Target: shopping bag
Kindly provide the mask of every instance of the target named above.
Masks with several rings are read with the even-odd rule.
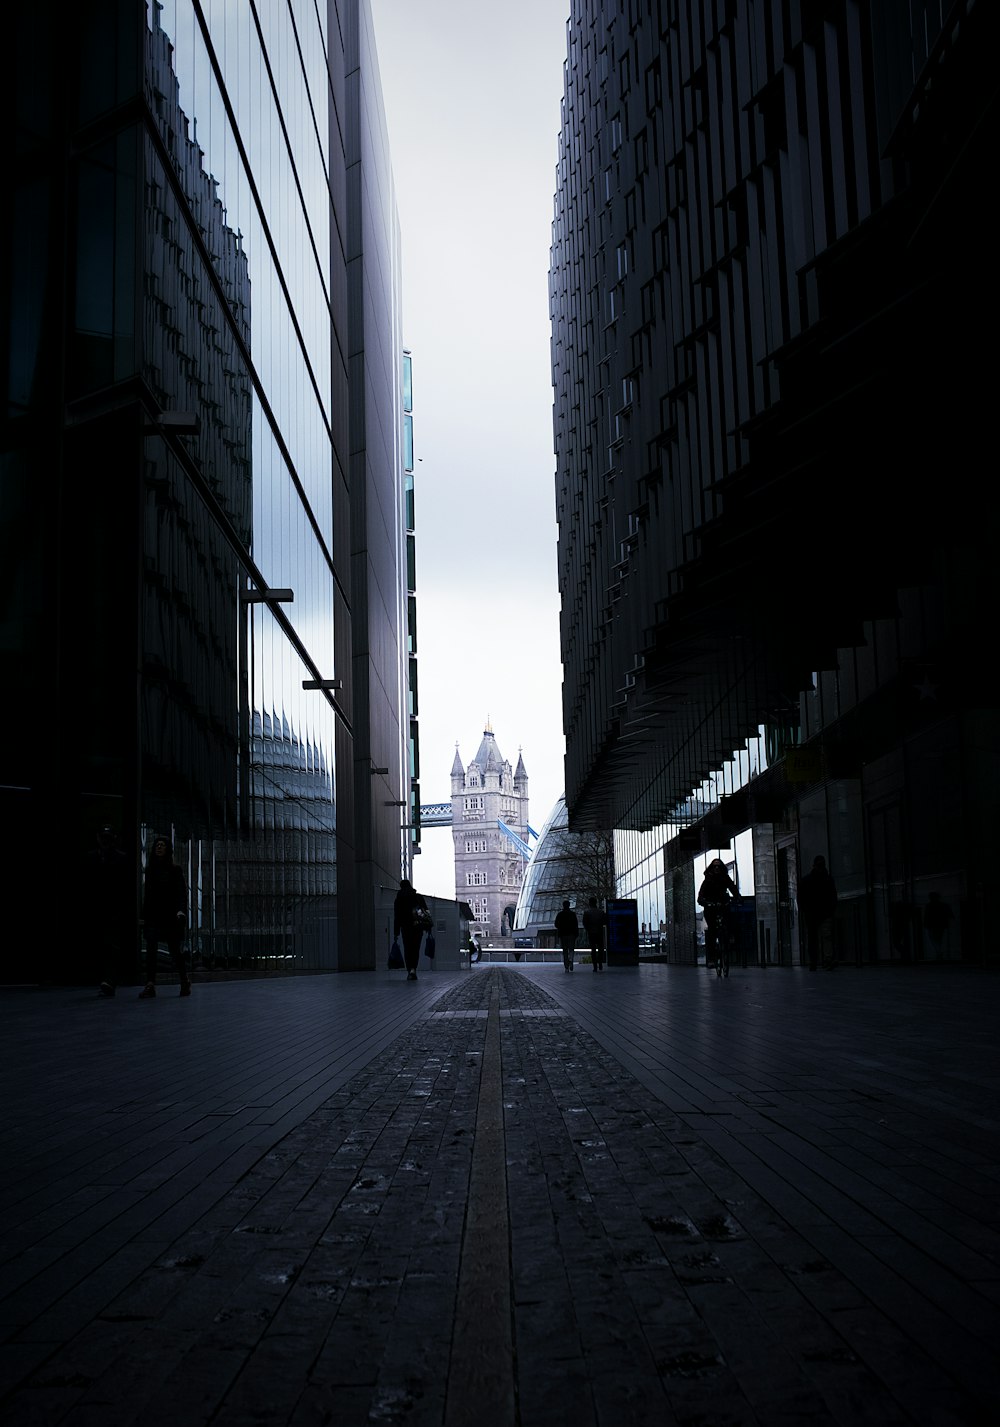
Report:
[[[399,946],[398,940],[394,940],[391,946],[388,959],[388,965],[389,969],[401,969],[405,966],[403,954]]]
[[[434,958],[436,947],[434,936],[432,932],[428,932],[425,939],[424,948],[424,953],[427,958]]]

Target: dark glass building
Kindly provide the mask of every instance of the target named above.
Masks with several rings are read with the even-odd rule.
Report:
[[[154,832],[169,834],[189,887],[190,948],[206,965],[255,971],[341,969],[374,965],[375,904],[407,864],[394,802],[409,796],[398,232],[368,0],[236,6],[199,0],[87,0],[53,17],[37,7],[18,7],[9,20],[15,55],[7,98],[13,161],[0,257],[2,553],[0,616],[5,728],[0,745],[5,874],[19,890],[3,973],[9,979],[132,977],[142,862]],[[129,867],[124,897],[104,906],[89,857],[99,827],[113,827]]]
[[[694,861],[751,837],[760,955],[778,961],[798,960],[796,877],[823,854],[839,886],[839,951],[851,959],[983,958],[989,951],[987,903],[998,858],[995,681],[985,673],[995,602],[996,499],[982,466],[992,446],[988,351],[996,315],[988,198],[996,151],[997,7],[972,0],[828,0],[572,0],[550,274],[569,826],[618,828],[617,866],[625,891],[646,897],[645,920],[670,923],[677,958],[694,955]]]

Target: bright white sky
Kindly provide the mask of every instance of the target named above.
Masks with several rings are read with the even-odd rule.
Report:
[[[507,0],[500,6],[472,0],[372,0],[402,235],[404,342],[413,355],[421,771],[422,802],[442,802],[450,796],[449,775],[457,740],[464,765],[474,756],[489,716],[501,754],[515,765],[520,746],[529,776],[530,822],[539,831],[564,786],[547,278],[568,0]],[[453,845],[449,829],[430,829],[414,869],[414,883],[425,893],[454,896]]]

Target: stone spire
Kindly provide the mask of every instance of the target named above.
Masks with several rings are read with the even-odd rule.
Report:
[[[489,736],[486,758],[484,782],[487,789],[496,791],[500,790],[500,781],[502,765],[502,761],[491,735]],[[484,733],[484,746],[487,741],[487,737]]]
[[[495,741],[490,719],[487,715],[486,725],[483,731],[482,739],[476,754],[474,761],[482,772],[486,771],[492,757],[498,770],[504,761]]]
[[[459,753],[459,747],[456,741],[455,754],[451,770],[451,790],[453,796],[462,791],[465,775],[465,771]]]

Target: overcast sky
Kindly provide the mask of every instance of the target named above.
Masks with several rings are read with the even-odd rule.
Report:
[[[508,0],[498,7],[481,0],[372,0],[402,235],[404,341],[413,356],[422,803],[447,800],[456,740],[465,765],[474,754],[489,716],[501,754],[515,764],[521,747],[529,776],[530,822],[539,831],[564,787],[547,279],[568,0]],[[454,896],[453,849],[450,830],[426,830],[413,881],[425,893]]]

